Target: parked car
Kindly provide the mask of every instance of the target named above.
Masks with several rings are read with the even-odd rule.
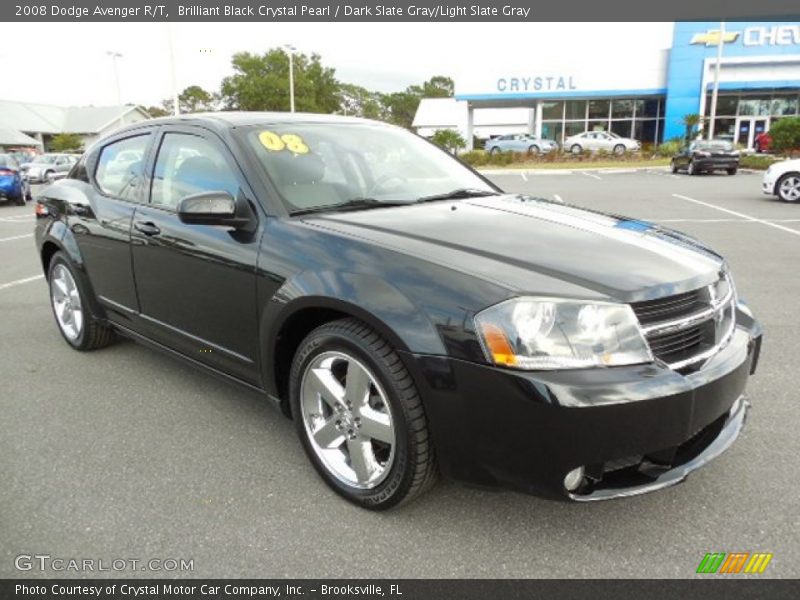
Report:
[[[796,202],[800,201],[800,159],[794,159],[778,162],[770,165],[763,175],[762,186],[762,190],[764,194],[776,196],[786,202]]]
[[[740,162],[740,154],[731,141],[716,139],[710,141],[702,140],[696,140],[684,146],[671,158],[671,173],[676,173],[680,170],[685,170],[687,174],[692,175],[703,173],[710,173],[716,170],[724,170],[730,175],[736,175]]]
[[[15,157],[10,154],[0,154],[0,199],[7,201],[12,201],[18,205],[24,205],[27,200],[31,200],[31,195],[30,186],[23,176],[20,166]]]
[[[633,139],[621,137],[611,132],[599,131],[588,131],[583,133],[571,136],[565,139],[563,146],[565,150],[569,150],[572,154],[579,154],[587,150],[592,151],[603,151],[612,152],[617,155],[621,155],[627,152],[633,152],[638,151],[641,147],[640,142]]]
[[[336,493],[365,508],[385,509],[419,496],[439,474],[483,486],[502,486],[564,500],[589,501],[640,494],[676,484],[730,446],[741,431],[748,405],[742,393],[758,362],[762,333],[750,309],[738,298],[726,260],[698,241],[660,226],[503,191],[452,156],[403,129],[366,120],[329,115],[265,113],[223,113],[158,119],[125,126],[94,145],[67,178],[41,191],[35,237],[57,326],[67,344],[78,351],[109,345],[118,332],[258,391],[292,419],[307,455],[322,478]],[[108,164],[130,149],[145,158],[129,165],[128,178],[107,177]],[[267,470],[272,456],[255,458]]]
[[[37,157],[27,165],[25,170],[29,182],[34,183],[47,183],[64,176],[72,167],[77,161],[77,155],[71,154],[44,154]]]
[[[558,149],[558,145],[555,141],[538,138],[532,135],[526,134],[512,134],[501,136],[487,140],[484,145],[484,150],[492,154],[503,152],[516,152],[533,154],[548,153]]]
[[[754,148],[757,153],[769,153],[771,149],[772,140],[770,134],[767,132],[763,132],[756,136],[754,142]]]

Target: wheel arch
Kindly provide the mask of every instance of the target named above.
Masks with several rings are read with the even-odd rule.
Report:
[[[402,360],[411,352],[445,354],[445,347],[436,329],[420,309],[393,286],[373,276],[342,274],[348,286],[338,288],[350,290],[348,297],[332,295],[329,290],[305,290],[309,293],[286,298],[285,294],[302,289],[303,285],[297,280],[286,282],[268,302],[261,316],[261,369],[264,387],[271,396],[278,399],[285,414],[289,417],[288,396],[289,371],[296,351],[303,339],[314,329],[325,323],[348,317],[356,318],[377,331],[399,352]],[[307,284],[321,279],[308,275],[300,278]]]

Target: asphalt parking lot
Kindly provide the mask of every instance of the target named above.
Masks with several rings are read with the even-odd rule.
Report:
[[[740,292],[759,317],[767,331],[759,371],[748,387],[753,409],[742,437],[728,452],[677,487],[637,498],[584,505],[557,503],[513,493],[476,490],[446,481],[414,504],[387,514],[372,514],[345,503],[322,483],[305,457],[290,423],[255,395],[128,341],[88,355],[73,351],[62,341],[50,312],[47,291],[34,250],[32,208],[0,205],[0,356],[0,577],[18,577],[13,558],[22,553],[67,558],[181,558],[194,560],[193,573],[124,572],[111,575],[222,577],[691,577],[706,552],[773,552],[774,557],[763,577],[800,577],[800,482],[794,460],[800,453],[800,419],[796,375],[800,330],[800,208],[761,195],[759,174],[690,177],[657,171],[491,175],[502,188],[659,222],[697,236],[728,257]],[[30,571],[24,576],[77,576],[81,574]]]

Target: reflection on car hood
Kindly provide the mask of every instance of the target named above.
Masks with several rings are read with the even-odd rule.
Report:
[[[521,292],[537,293],[534,273],[559,280],[623,301],[634,301],[673,294],[707,285],[716,279],[723,264],[722,258],[692,238],[650,223],[586,210],[545,200],[512,195],[342,213],[315,215],[306,219],[307,224],[355,237],[489,280]]]

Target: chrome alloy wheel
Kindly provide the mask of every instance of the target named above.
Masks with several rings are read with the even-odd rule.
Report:
[[[84,323],[84,318],[79,290],[72,275],[66,266],[58,263],[53,269],[50,282],[51,296],[51,301],[58,324],[63,333],[69,340],[74,341],[80,336]]]
[[[791,175],[781,180],[779,188],[779,196],[786,201],[793,202],[800,200],[800,176],[796,175]]]
[[[361,489],[374,488],[386,478],[392,466],[395,453],[396,437],[392,413],[387,395],[372,373],[360,362],[350,355],[337,351],[326,351],[315,357],[306,368],[301,381],[300,398],[304,428],[311,446],[330,474],[347,485]]]

